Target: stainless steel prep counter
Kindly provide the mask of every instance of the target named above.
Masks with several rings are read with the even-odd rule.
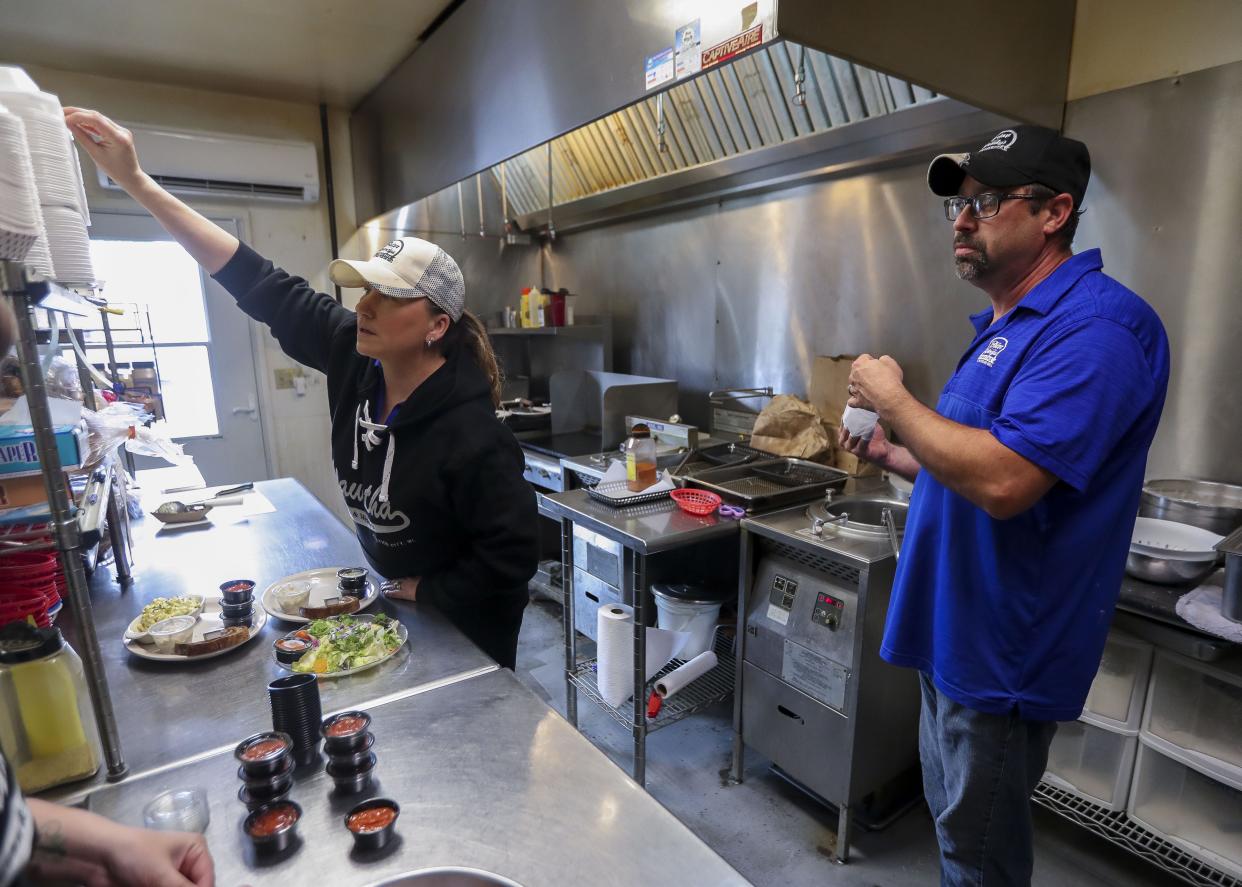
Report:
[[[577,694],[580,689],[609,710],[616,713],[596,692],[591,663],[578,664],[575,622],[573,527],[578,525],[622,546],[621,574],[623,599],[633,601],[634,641],[634,688],[645,688],[646,649],[646,590],[648,586],[647,557],[676,549],[737,536],[737,522],[714,515],[696,516],[683,512],[671,498],[629,507],[615,507],[593,500],[584,489],[552,494],[538,494],[539,513],[562,523],[562,581],[564,585],[563,629],[565,646],[566,718],[577,727]],[[631,730],[634,750],[633,776],[640,786],[645,783],[645,755],[648,726],[645,692],[634,692],[630,720],[626,726]]]
[[[237,799],[237,762],[229,752],[101,789],[88,798],[91,810],[123,823],[141,824],[143,805],[162,790],[196,785],[207,790],[211,819],[206,836],[215,860],[218,884],[368,884],[430,866],[463,866],[494,872],[527,887],[673,884],[722,886],[747,884],[740,875],[507,671],[499,671],[372,707],[378,785],[362,795],[343,798],[332,795],[332,783],[321,766],[299,774],[289,797],[303,807],[299,846],[277,859],[257,858],[240,826],[246,810]],[[399,803],[398,842],[376,855],[352,853],[353,840],[343,826],[344,814],[361,799],[376,796],[390,797]]]
[[[269,680],[288,673],[273,660],[273,640],[297,625],[270,618],[258,637],[232,652],[206,661],[171,664],[145,660],[131,654],[121,642],[126,626],[154,597],[215,590],[226,579],[247,578],[256,581],[256,598],[267,585],[283,576],[315,567],[366,565],[356,537],[297,481],[287,478],[255,484],[278,510],[229,525],[205,525],[201,528],[165,530],[153,518],[134,522],[134,584],[122,591],[107,570],[97,570],[91,581],[92,606],[125,756],[131,775],[234,743],[249,734],[272,727],[265,687]],[[360,674],[321,681],[323,712],[353,707],[394,694],[410,694],[499,668],[434,608],[381,599],[365,612],[386,612],[406,625],[410,642],[390,661]],[[48,792],[49,797],[74,797],[104,781],[102,770],[94,779]],[[71,644],[77,640],[68,607],[59,622]]]

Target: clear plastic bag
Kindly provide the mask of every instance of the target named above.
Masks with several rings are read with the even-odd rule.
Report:
[[[143,424],[150,416],[139,405],[126,402],[115,402],[98,411],[82,410],[82,416],[90,433],[88,467],[94,467],[109,453],[123,445],[131,453],[159,458],[174,464],[182,464],[192,459],[183,452],[183,447]]]

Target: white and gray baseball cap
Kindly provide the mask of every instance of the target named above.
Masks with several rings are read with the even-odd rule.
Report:
[[[348,288],[370,287],[388,296],[399,298],[426,298],[445,312],[455,321],[460,320],[465,308],[465,288],[463,276],[456,262],[440,247],[419,238],[405,237],[391,241],[378,251],[371,260],[361,261],[336,259],[329,265],[329,276],[335,284]]]

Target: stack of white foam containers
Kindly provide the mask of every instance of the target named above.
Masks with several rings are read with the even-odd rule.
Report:
[[[87,231],[90,221],[82,175],[72,138],[64,124],[61,105],[57,96],[41,91],[21,68],[0,66],[0,149],[0,202],[25,207],[19,219],[15,210],[0,218],[0,257],[21,260],[48,277],[70,287],[91,287],[95,285]],[[19,132],[24,138],[24,153],[12,134]],[[34,183],[34,208],[30,209],[30,183]],[[21,242],[33,235],[23,256]]]

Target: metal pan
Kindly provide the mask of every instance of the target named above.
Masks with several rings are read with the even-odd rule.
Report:
[[[841,470],[797,459],[784,458],[706,470],[694,473],[683,478],[686,485],[715,492],[728,502],[739,505],[751,513],[769,510],[822,497],[829,488],[842,488],[850,476]],[[805,481],[791,485],[794,480]]]

